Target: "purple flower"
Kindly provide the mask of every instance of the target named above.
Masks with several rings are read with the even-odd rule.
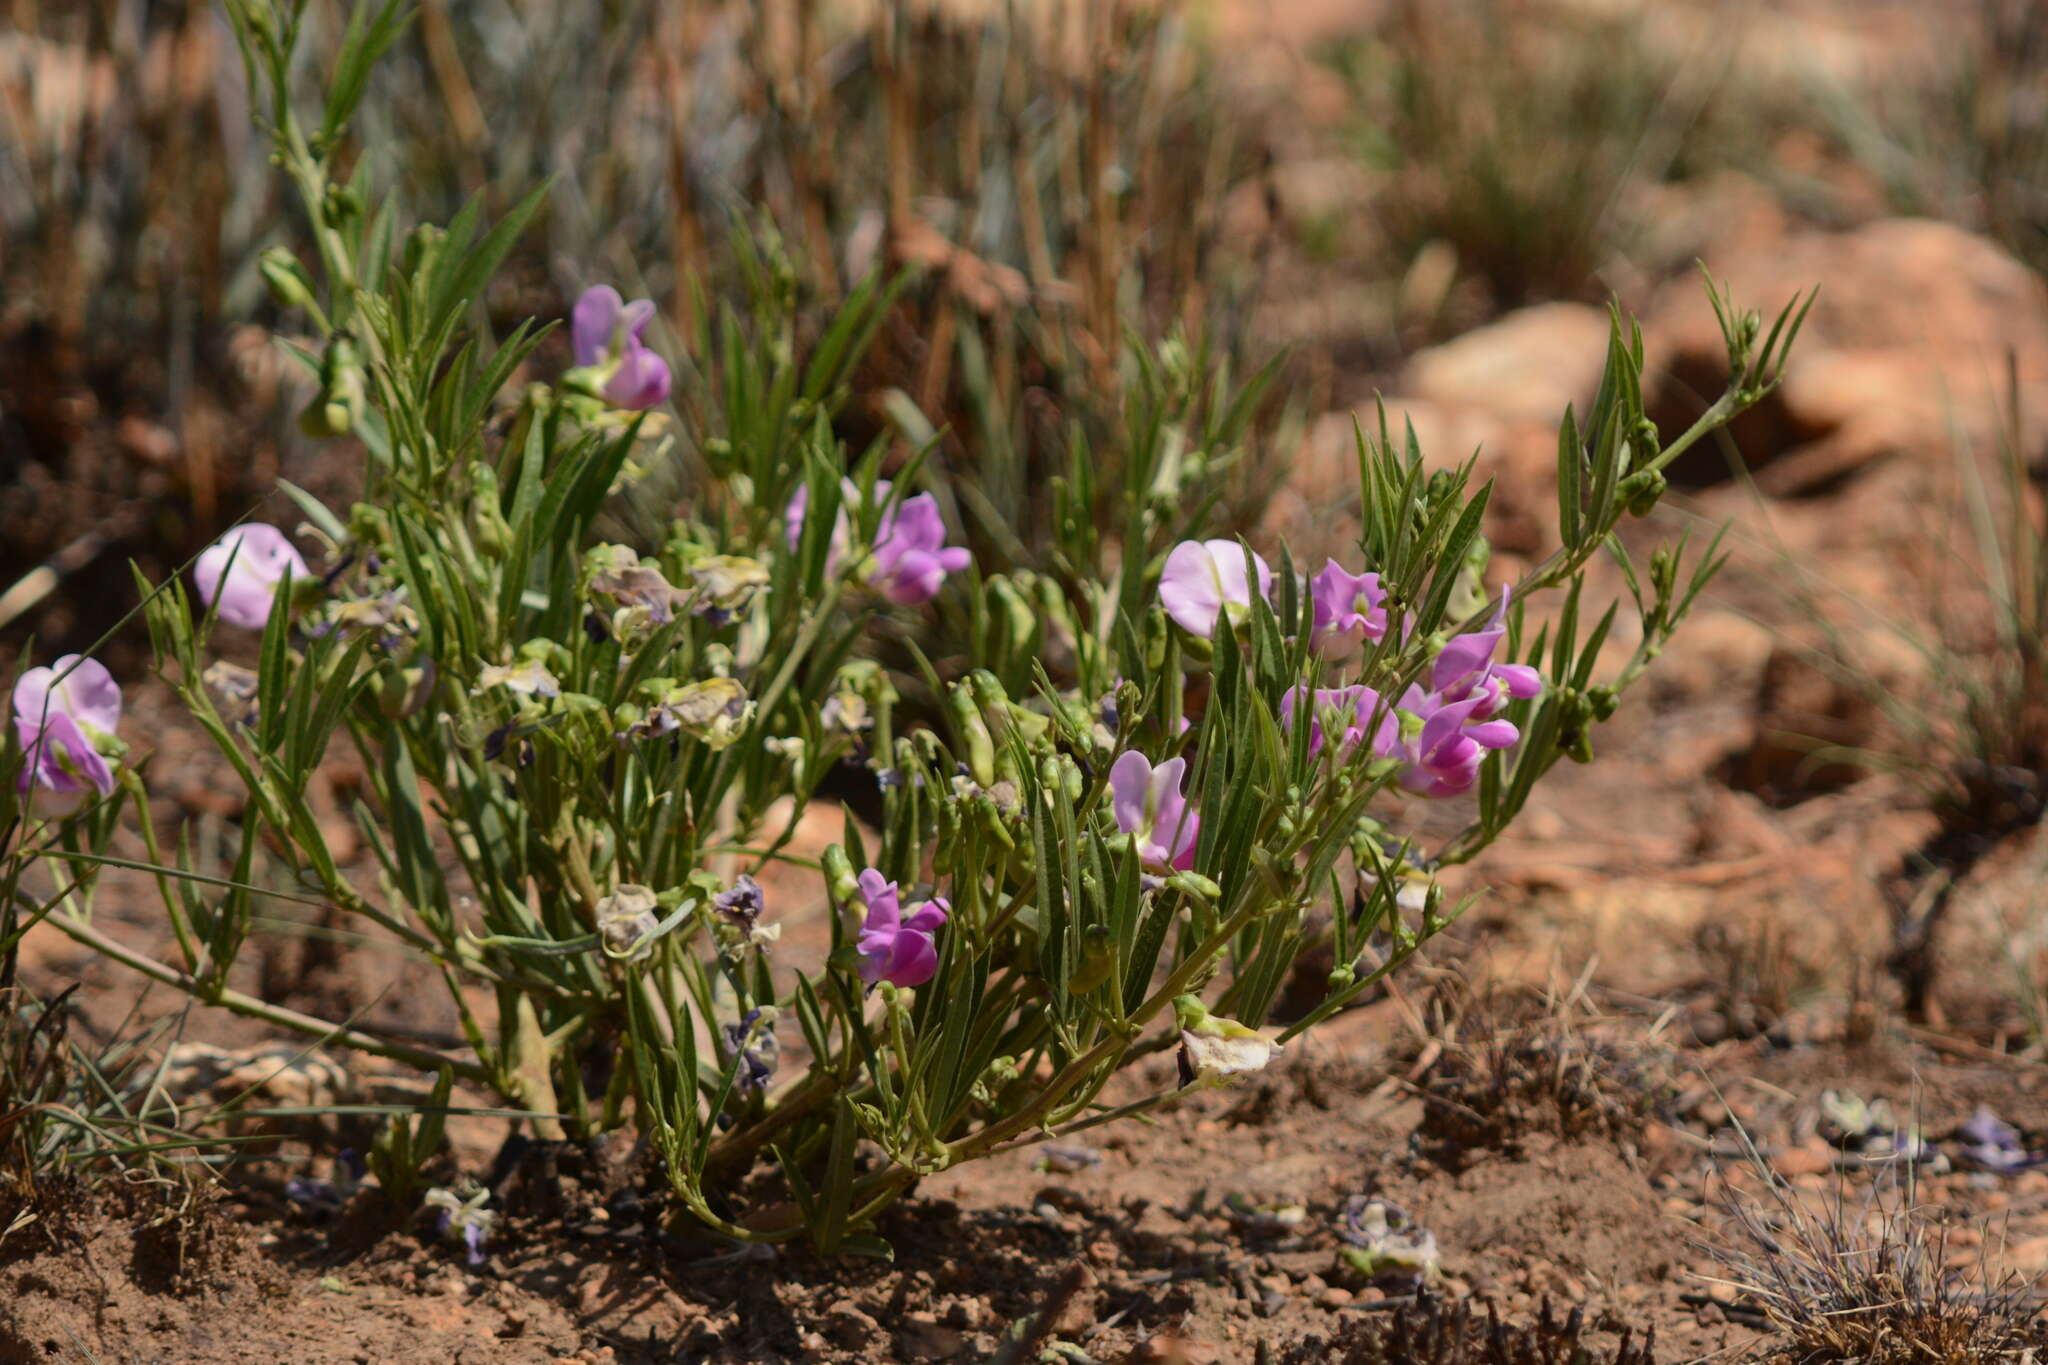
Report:
[[[1485,751],[1510,747],[1520,738],[1516,727],[1506,720],[1479,720],[1483,694],[1446,704],[1439,694],[1424,694],[1412,686],[1402,700],[1399,708],[1421,722],[1418,734],[1405,740],[1401,750],[1409,765],[1399,778],[1403,786],[1428,798],[1459,795],[1474,786]]]
[[[666,361],[643,345],[642,336],[656,309],[652,301],[643,299],[627,304],[613,287],[601,285],[585,290],[572,309],[572,341],[576,365],[587,368],[614,366],[602,392],[605,400],[618,409],[641,410],[658,405],[667,399],[672,381]]]
[[[66,655],[47,666],[29,669],[18,679],[13,692],[14,725],[26,759],[18,784],[22,792],[39,785],[61,796],[78,796],[89,786],[104,795],[114,790],[114,773],[97,747],[114,739],[122,709],[121,690],[101,663],[76,655]]]
[[[943,545],[946,533],[935,498],[927,492],[910,497],[885,513],[878,528],[874,545],[875,564],[867,580],[888,599],[902,605],[915,605],[935,598],[947,573],[965,571],[972,561],[968,549]]]
[[[1455,703],[1476,696],[1481,703],[1472,715],[1478,720],[1485,721],[1504,708],[1509,697],[1521,699],[1540,695],[1544,682],[1536,669],[1526,665],[1492,663],[1493,654],[1505,636],[1504,616],[1510,596],[1505,588],[1494,618],[1485,630],[1458,635],[1445,645],[1434,662],[1431,686],[1444,702]]]
[[[2036,1164],[2037,1158],[2027,1150],[2023,1137],[2018,1129],[2001,1119],[1990,1109],[1980,1106],[1971,1117],[1957,1127],[1956,1136],[1963,1140],[1962,1154],[1975,1165],[1990,1171],[2013,1171]]]
[[[1251,590],[1246,574],[1246,552],[1237,542],[1223,538],[1204,541],[1185,541],[1175,546],[1168,556],[1160,579],[1160,601],[1169,616],[1190,633],[1206,638],[1213,635],[1220,616],[1233,623],[1242,618],[1250,608]],[[1253,554],[1251,562],[1258,581],[1258,594],[1263,598],[1271,592],[1272,572],[1263,559]]]
[[[219,618],[233,625],[260,630],[266,626],[278,586],[287,577],[304,578],[310,573],[304,560],[282,530],[264,523],[246,523],[232,528],[199,555],[192,573],[202,604],[218,607]]]
[[[967,548],[944,545],[946,532],[935,497],[927,492],[907,498],[884,512],[875,531],[871,558],[865,570],[865,581],[889,600],[901,605],[920,605],[936,596],[947,574],[965,570],[973,562]],[[860,499],[859,487],[852,479],[841,479],[842,503],[836,517],[826,563],[827,574],[836,573],[846,553],[850,536],[846,507]],[[798,487],[785,510],[786,538],[792,551],[799,545],[807,514],[808,487]],[[872,490],[875,502],[886,507],[893,484],[879,479]]]
[[[937,968],[935,933],[948,917],[949,901],[935,897],[914,907],[908,920],[901,915],[898,884],[885,879],[879,871],[870,867],[859,874],[858,883],[868,912],[856,945],[861,958],[860,975],[869,986],[885,980],[900,987],[914,987],[930,980]]]
[[[1383,604],[1387,596],[1377,573],[1350,574],[1333,560],[1309,584],[1313,616],[1312,641],[1319,650],[1332,651],[1366,640],[1377,641],[1385,636],[1389,619]]]
[[[1154,766],[1138,751],[1128,751],[1116,760],[1109,775],[1114,815],[1120,830],[1132,837],[1142,862],[1156,867],[1186,870],[1192,867],[1200,825],[1199,814],[1189,807],[1181,789],[1186,759],[1177,757]]]
[[[1311,719],[1310,754],[1319,753],[1325,741],[1322,714],[1334,710],[1347,718],[1340,742],[1341,749],[1353,748],[1366,738],[1366,728],[1372,725],[1372,751],[1383,758],[1401,755],[1399,725],[1392,708],[1382,708],[1380,694],[1362,684],[1343,688],[1318,690],[1314,694]],[[1280,718],[1283,728],[1292,730],[1296,710],[1307,690],[1305,684],[1298,684],[1281,699]]]

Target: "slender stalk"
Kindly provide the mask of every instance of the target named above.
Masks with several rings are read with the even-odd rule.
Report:
[[[195,977],[142,955],[66,915],[52,915],[44,921],[83,945],[151,979],[170,986],[202,1002],[221,1006],[248,1017],[327,1042],[399,1061],[430,1072],[446,1067],[465,1079],[488,1084],[492,1080],[485,1068],[474,1062],[448,1056],[307,1015],[224,987],[209,987]]]

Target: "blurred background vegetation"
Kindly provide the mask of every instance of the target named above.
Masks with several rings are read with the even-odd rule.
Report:
[[[1113,450],[1132,342],[1205,344],[1241,378],[1284,351],[1293,404],[1266,403],[1224,523],[1249,524],[1304,438],[1303,415],[1368,399],[1416,349],[1532,300],[1634,301],[1692,263],[1731,178],[1751,183],[1811,221],[1837,226],[1900,211],[1937,214],[1985,231],[2036,265],[2048,258],[2048,98],[2042,9],[2023,0],[1968,0],[1947,42],[1880,65],[1798,48],[1797,5],[1593,3],[1589,0],[1038,0],[735,0],[680,6],[597,0],[420,0],[415,21],[377,75],[354,151],[420,215],[444,221],[470,195],[499,212],[539,179],[554,186],[544,216],[488,310],[503,327],[605,278],[661,304],[663,347],[689,368],[688,340],[713,304],[766,286],[788,296],[798,348],[869,268],[914,271],[857,374],[840,423],[853,444],[923,422],[943,435],[936,466],[965,491],[954,507],[988,563],[1015,563],[1053,514],[1045,488],[1078,436]],[[0,21],[0,632],[55,648],[88,642],[128,596],[127,560],[164,575],[286,478],[345,500],[350,462],[292,432],[302,384],[273,343],[257,254],[304,236],[249,125],[248,88],[219,15],[205,0],[7,0]],[[348,0],[309,0],[317,34],[306,60],[330,59]],[[1868,26],[1903,22],[1911,7],[1870,4]]]

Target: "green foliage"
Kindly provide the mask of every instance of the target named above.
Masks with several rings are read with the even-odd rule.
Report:
[[[744,295],[703,309],[674,419],[607,403],[600,366],[505,392],[545,330],[523,323],[500,343],[474,304],[540,204],[537,192],[493,224],[473,201],[446,227],[409,227],[364,175],[339,184],[333,152],[396,6],[353,28],[316,136],[307,136],[292,95],[299,8],[238,0],[230,14],[267,102],[267,128],[319,242],[319,272],[273,271],[322,336],[314,426],[359,433],[369,454],[364,499],[342,517],[293,491],[326,546],[323,569],[275,589],[252,674],[208,662],[219,603],[196,621],[179,585],[146,592],[157,665],[247,789],[233,872],[220,878],[145,834],[183,962],[151,963],[95,934],[81,908],[50,913],[63,932],[207,1003],[437,1073],[435,1100],[387,1126],[373,1158],[387,1193],[410,1197],[456,1081],[487,1089],[552,1139],[634,1125],[661,1152],[678,1213],[731,1236],[882,1254],[873,1219],[922,1174],[1172,1101],[1176,1089],[1111,1106],[1107,1087],[1139,1057],[1178,1046],[1190,1084],[1220,1083],[1349,1003],[1411,958],[1455,913],[1428,874],[1496,839],[1558,757],[1590,758],[1590,731],[1669,638],[1717,561],[1664,550],[1628,576],[1642,641],[1616,680],[1591,681],[1617,607],[1581,634],[1582,569],[1661,495],[1665,465],[1774,385],[1802,312],[1763,325],[1719,298],[1732,384],[1690,432],[1665,446],[1642,411],[1640,337],[1617,314],[1599,398],[1559,439],[1562,548],[1517,584],[1505,647],[1553,681],[1505,710],[1524,740],[1484,761],[1471,823],[1434,845],[1396,829],[1398,783],[1425,762],[1412,749],[1432,666],[1448,640],[1483,626],[1481,520],[1489,493],[1464,468],[1429,470],[1412,434],[1359,433],[1362,547],[1398,624],[1341,671],[1316,648],[1316,601],[1283,551],[1270,598],[1250,591],[1205,634],[1160,607],[1169,551],[1208,531],[1274,371],[1234,384],[1222,359],[1179,340],[1127,348],[1111,419],[1074,422],[1039,526],[937,470],[944,442],[907,395],[892,404],[891,433],[847,441],[848,382],[902,286],[871,274],[814,334],[797,325],[789,272],[772,242],[746,255]],[[313,899],[379,929],[436,969],[467,1044],[444,1055],[375,1029],[313,1018],[233,992],[228,981],[263,896]],[[866,786],[877,817],[815,860],[831,903],[829,955],[813,972],[773,955],[774,907],[747,906],[752,875],[813,860],[791,848],[806,810],[832,776]],[[1021,547],[954,576],[931,608],[886,578],[921,485],[933,504]],[[1111,770],[1130,757],[1188,760],[1183,789],[1201,824],[1186,857],[1151,854]],[[343,866],[330,851],[307,787],[334,737],[354,747],[368,784],[354,814],[373,866]],[[878,925],[879,882],[900,883],[905,912],[947,901],[929,971],[881,972],[858,935]],[[1311,741],[1307,697],[1342,672],[1412,748]],[[1275,1041],[1258,1032],[1325,906],[1339,953],[1323,999]],[[748,1208],[743,1179],[764,1162],[779,1168],[786,1205]],[[802,1065],[770,1085],[776,1023],[794,1018]],[[90,838],[37,851],[89,876],[106,846]],[[1526,631],[1524,602],[1561,588],[1559,618]]]

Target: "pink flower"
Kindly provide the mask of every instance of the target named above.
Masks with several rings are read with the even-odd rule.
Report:
[[[1472,718],[1483,721],[1500,712],[1510,698],[1524,699],[1540,695],[1544,683],[1538,670],[1526,665],[1492,663],[1493,654],[1506,634],[1504,619],[1509,593],[1505,588],[1494,618],[1485,630],[1458,635],[1443,647],[1433,665],[1431,684],[1442,701],[1453,704],[1475,696],[1479,701]]]
[[[1361,685],[1335,689],[1317,689],[1311,711],[1310,753],[1319,753],[1325,741],[1322,720],[1323,712],[1336,711],[1346,722],[1339,742],[1341,749],[1353,748],[1366,738],[1366,726],[1373,725],[1372,751],[1382,757],[1397,757],[1401,754],[1398,722],[1391,708],[1382,709],[1380,696],[1375,690]],[[1296,711],[1307,690],[1305,684],[1298,684],[1282,698],[1280,717],[1283,728],[1292,730]],[[1372,724],[1376,711],[1379,723]]]
[[[1475,784],[1485,751],[1510,747],[1520,739],[1517,728],[1509,721],[1481,719],[1479,711],[1487,698],[1479,694],[1446,704],[1438,694],[1424,694],[1412,686],[1403,698],[1400,709],[1420,719],[1419,734],[1403,743],[1401,753],[1409,763],[1399,779],[1404,787],[1426,797],[1448,797],[1466,792]]]
[[[966,548],[944,546],[945,530],[935,498],[929,492],[907,498],[882,517],[874,544],[875,566],[869,573],[868,582],[893,602],[909,606],[928,601],[936,595],[947,573],[964,571],[971,563],[971,554]]]
[[[1193,864],[1200,822],[1198,813],[1189,807],[1181,789],[1186,761],[1178,756],[1154,767],[1140,752],[1128,751],[1117,759],[1109,773],[1114,816],[1121,831],[1132,836],[1142,862],[1159,868],[1189,869]]]
[[[1237,542],[1223,538],[1204,541],[1186,541],[1175,546],[1166,559],[1159,587],[1160,601],[1169,616],[1190,633],[1207,638],[1213,635],[1220,616],[1233,623],[1244,618],[1251,603],[1251,590],[1246,574],[1245,551]],[[1251,557],[1260,597],[1269,596],[1273,574],[1263,559],[1255,555]]]
[[[246,523],[232,528],[199,555],[192,572],[202,605],[218,604],[220,619],[251,630],[265,627],[279,583],[287,577],[304,578],[310,574],[305,561],[283,532],[268,524]]]
[[[672,377],[664,359],[643,345],[643,334],[656,309],[652,301],[644,299],[625,304],[619,292],[606,284],[585,290],[572,309],[572,345],[577,366],[591,368],[615,365],[603,391],[604,398],[617,409],[644,410],[667,400]]]
[[[20,791],[37,785],[63,796],[79,795],[89,786],[104,795],[114,790],[114,773],[96,746],[114,738],[122,710],[121,692],[106,669],[96,661],[68,654],[49,666],[28,669],[17,681],[12,697],[17,735],[27,759],[19,781]]]
[[[1324,569],[1311,581],[1309,589],[1313,614],[1312,640],[1317,648],[1330,653],[1363,640],[1378,641],[1384,637],[1389,620],[1383,604],[1387,595],[1377,573],[1351,574],[1334,561],[1327,561]]]
[[[859,873],[858,884],[868,913],[855,946],[861,957],[860,976],[869,985],[885,980],[899,987],[914,987],[930,980],[937,968],[935,933],[948,917],[950,902],[938,897],[914,906],[910,918],[904,919],[900,910],[898,883],[886,880],[878,870],[870,868]]]
[[[927,492],[909,497],[884,512],[877,527],[864,580],[889,600],[902,605],[918,605],[936,596],[947,574],[966,570],[973,561],[967,548],[944,545],[946,530],[935,498]],[[827,561],[827,572],[835,574],[846,553],[849,538],[847,506],[860,500],[859,487],[852,479],[841,480],[843,502],[835,520]],[[787,541],[792,551],[799,545],[807,514],[808,487],[799,487],[785,510]],[[886,506],[892,484],[878,479],[872,492],[875,502]]]

